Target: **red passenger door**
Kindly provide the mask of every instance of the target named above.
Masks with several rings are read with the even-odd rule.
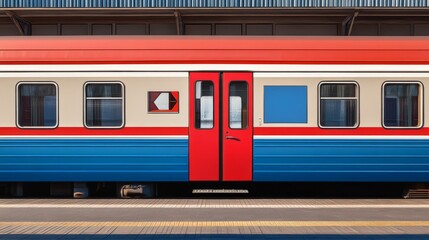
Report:
[[[253,110],[253,102],[252,83],[253,77],[252,73],[229,73],[207,72],[192,72],[190,75],[190,109],[189,130],[189,177],[190,181],[252,181],[252,174]]]
[[[189,122],[189,177],[190,181],[216,181],[220,180],[219,168],[220,164],[219,160],[220,154],[220,141],[219,139],[220,125],[219,117],[220,113],[220,73],[214,72],[197,73],[190,73],[190,105],[189,109],[190,113]]]
[[[223,121],[222,120],[223,127],[222,141],[223,143],[223,181],[252,181],[252,165],[253,121],[253,96],[252,92],[253,84],[253,73],[223,73]]]

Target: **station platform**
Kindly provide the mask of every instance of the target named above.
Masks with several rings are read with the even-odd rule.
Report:
[[[149,238],[184,239],[235,239],[239,238],[254,239],[410,239],[429,239],[429,200],[425,199],[0,199],[0,239],[145,239]]]

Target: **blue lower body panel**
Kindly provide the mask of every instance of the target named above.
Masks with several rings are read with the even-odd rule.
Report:
[[[188,139],[166,139],[162,138],[144,139],[99,139],[95,138],[89,139],[0,139],[0,181],[6,182],[29,181],[53,181],[57,182],[66,181],[173,181],[188,181]]]
[[[67,181],[83,182],[90,181],[116,181],[120,182],[137,181],[157,182],[162,181],[188,181],[188,139],[166,139],[162,138],[144,139],[101,139],[97,138],[85,139],[35,139],[0,139],[0,181],[5,182],[48,181],[56,182]],[[254,139],[253,181],[268,181],[272,182],[285,181],[320,181],[333,182],[337,181],[382,182],[429,182],[429,140],[364,139]]]
[[[373,182],[429,182],[429,140],[416,140],[406,139],[400,140],[384,139],[270,139],[254,139],[254,160],[253,173],[254,181],[321,181],[332,182],[336,181]]]

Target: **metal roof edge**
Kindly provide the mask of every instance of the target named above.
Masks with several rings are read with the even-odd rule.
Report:
[[[139,8],[159,8],[163,9],[188,8],[219,8],[224,9],[237,8],[241,9],[250,8],[260,8],[264,9],[271,8],[332,8],[352,8],[356,7],[363,8],[425,8],[429,6],[429,0],[280,0],[207,0],[203,1],[199,0],[111,0],[73,0],[75,1],[65,0],[48,1],[42,0],[5,0],[0,2],[0,8],[5,8],[9,9],[14,8],[41,8],[45,9],[52,8],[58,8],[63,9],[67,8],[78,9],[95,9],[99,8],[104,9],[130,8],[134,9]]]

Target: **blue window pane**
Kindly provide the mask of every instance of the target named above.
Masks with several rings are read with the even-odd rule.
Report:
[[[356,97],[356,95],[355,84],[324,84],[320,86],[320,96],[323,97]]]
[[[57,116],[56,109],[56,96],[46,96],[44,100],[45,100],[44,103],[45,106],[44,111],[44,126],[55,126],[56,124],[56,114]]]
[[[307,86],[264,86],[264,123],[307,123]]]
[[[415,127],[419,125],[419,91],[420,84],[386,84],[384,88],[384,125],[388,127]]]
[[[123,93],[122,84],[118,83],[96,83],[92,84],[86,84],[86,126],[91,127],[121,127],[123,124]]]
[[[87,99],[86,126],[107,126],[105,127],[121,126],[122,124],[122,99]]]
[[[321,126],[330,127],[342,127],[355,126],[357,117],[356,114],[356,100],[331,100],[333,99],[323,100],[322,98],[321,103],[320,122]]]
[[[357,124],[358,103],[357,100],[357,85],[353,83],[324,83],[320,85],[320,111],[319,122],[320,126],[325,127],[355,127]]]
[[[89,97],[122,97],[122,85],[120,84],[88,84],[86,87],[86,96]]]
[[[19,126],[26,127],[53,127],[57,125],[57,102],[56,89],[55,85],[51,84],[21,84],[18,88],[18,122]]]

